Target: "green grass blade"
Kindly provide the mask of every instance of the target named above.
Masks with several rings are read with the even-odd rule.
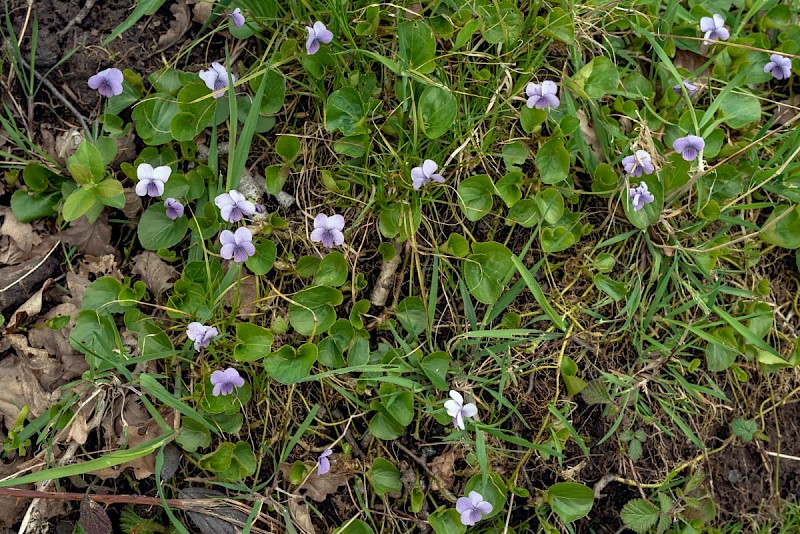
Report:
[[[527,268],[517,256],[513,255],[511,257],[512,261],[537,302],[542,308],[547,316],[551,319],[556,326],[563,331],[566,330],[566,326],[562,318],[556,313],[547,300],[541,287],[535,279],[532,272]],[[532,269],[536,272],[544,259],[541,259]]]
[[[122,449],[111,452],[101,457],[76,464],[48,469],[8,480],[0,481],[0,487],[5,487],[63,478],[80,475],[126,463],[151,454],[173,439],[175,433],[171,432],[145,442],[128,449]]]

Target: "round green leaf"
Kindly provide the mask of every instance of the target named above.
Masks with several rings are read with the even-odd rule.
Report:
[[[761,239],[767,243],[779,246],[788,249],[795,249],[800,248],[800,216],[799,205],[777,205],[763,225],[764,230],[760,234]],[[787,210],[791,210],[791,213],[786,213]]]
[[[348,266],[344,255],[338,251],[333,251],[324,257],[320,262],[314,281],[315,285],[324,285],[336,287],[343,285],[347,279],[349,272]]]
[[[436,52],[436,41],[433,33],[425,22],[416,20],[399,23],[397,32],[398,38],[398,55],[405,68],[412,69],[421,74],[428,74],[434,71],[435,67],[434,60]]]
[[[482,174],[463,179],[457,186],[459,201],[467,219],[474,222],[480,220],[491,211],[493,200],[492,196],[496,191],[495,187],[488,175]]]
[[[508,213],[508,224],[515,223],[526,228],[530,228],[536,225],[540,219],[537,202],[533,199],[522,199],[512,206]]]
[[[215,112],[216,99],[211,96],[211,91],[202,80],[197,80],[184,85],[177,95],[177,100],[178,106],[181,112],[188,112],[196,117],[196,122],[200,125],[201,129],[210,125]]]
[[[541,181],[546,184],[555,184],[566,180],[569,171],[570,163],[570,157],[562,139],[553,138],[543,144],[536,155],[535,162],[540,174]]]
[[[466,533],[467,527],[461,522],[459,512],[453,508],[442,508],[428,517],[428,521],[436,534],[462,534]]]
[[[604,56],[600,56],[595,58],[581,69],[572,77],[572,81],[581,89],[585,92],[586,96],[590,99],[599,99],[616,90],[619,84],[620,79],[616,65],[610,60]]]
[[[353,87],[345,87],[334,92],[329,96],[326,105],[325,116],[326,114],[325,123],[326,129],[331,132],[339,130],[346,135],[351,135],[357,133],[361,128],[361,124],[365,117],[365,107],[358,92]]]
[[[172,118],[180,112],[177,102],[172,95],[157,93],[139,103],[133,110],[131,116],[135,123],[136,131],[140,138],[148,145],[159,145],[164,144],[172,140],[171,124]]]
[[[296,331],[302,335],[309,336],[326,331],[336,321],[336,314],[333,307],[342,303],[343,297],[341,291],[325,286],[316,286],[302,290],[293,296],[293,302],[289,307],[289,321]]]
[[[503,292],[502,284],[507,276],[514,267],[511,258],[511,252],[504,245],[495,242],[473,243],[473,254],[467,257],[463,263],[463,270],[467,286],[472,294],[479,301],[485,304],[494,304]]]
[[[318,350],[316,345],[307,342],[296,351],[289,345],[285,345],[265,358],[264,363],[265,369],[271,378],[282,384],[292,384],[309,376],[310,371],[318,356]]]
[[[553,511],[566,523],[572,522],[586,516],[590,511],[592,507],[594,499],[594,493],[592,489],[582,484],[567,482],[555,484],[548,489],[545,495],[548,503]]]
[[[180,112],[173,117],[169,127],[173,138],[180,142],[192,141],[206,126],[201,125],[193,114],[186,112]]]
[[[576,242],[575,236],[570,232],[568,228],[561,226],[555,227],[546,227],[541,230],[541,245],[544,252],[549,253],[559,252],[568,248]]]
[[[389,492],[400,492],[403,488],[400,471],[390,462],[382,458],[376,458],[367,473],[367,478],[375,490],[376,494],[381,496]]]
[[[536,201],[538,206],[539,212],[548,224],[556,224],[562,216],[564,211],[564,199],[557,189],[550,187],[539,191],[536,195]]]
[[[450,91],[439,87],[430,86],[425,89],[420,97],[418,108],[418,118],[423,132],[429,139],[435,139],[448,132],[457,114],[457,106],[455,98]]]
[[[237,323],[236,328],[236,337],[238,342],[234,350],[234,359],[239,362],[248,361],[255,361],[267,356],[270,352],[274,337],[270,331],[260,326],[249,323]]]
[[[255,243],[256,252],[246,260],[245,264],[252,273],[259,276],[266,274],[271,270],[277,255],[277,247],[271,240],[264,238],[258,238]]]
[[[414,296],[408,296],[401,301],[396,310],[396,317],[406,331],[416,337],[425,332],[428,326],[428,318],[424,303],[421,298]]]
[[[358,518],[352,521],[348,521],[346,525],[341,528],[336,530],[333,534],[374,534],[373,530],[368,524]]]
[[[141,244],[145,249],[153,251],[163,248],[169,248],[180,242],[186,234],[188,227],[188,220],[185,216],[172,221],[166,214],[163,204],[158,203],[150,206],[143,214],[138,224],[137,231],[138,237]]]

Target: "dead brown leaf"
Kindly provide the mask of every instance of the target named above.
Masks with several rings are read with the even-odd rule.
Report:
[[[64,296],[63,303],[80,307],[86,289],[90,283],[88,277],[84,274],[68,271],[66,275],[67,286],[71,296],[69,297]]]
[[[143,206],[141,198],[135,191],[133,188],[124,188],[125,201],[125,205],[123,208],[123,212],[127,218],[132,220],[137,218],[139,213],[143,212]]]
[[[6,330],[12,332],[19,326],[25,323],[27,320],[36,316],[41,312],[42,306],[42,295],[44,290],[48,288],[52,283],[52,279],[48,279],[39,290],[35,293],[11,314]]]
[[[106,436],[106,440],[117,446],[125,446],[129,448],[160,436],[162,432],[156,421],[150,415],[138,397],[134,395],[127,395],[122,399],[121,416],[117,402],[107,413],[102,426],[107,431],[114,428],[114,436]],[[133,468],[135,479],[140,480],[152,476],[155,472],[155,453],[119,465],[92,472],[102,478],[116,478],[128,467]],[[176,421],[174,409],[164,408],[159,412],[168,424],[174,425]],[[124,439],[127,435],[127,443]]]
[[[3,223],[0,227],[0,236],[9,236],[18,248],[25,253],[29,253],[33,247],[41,242],[41,238],[34,232],[31,224],[19,222],[10,208],[4,207],[0,207],[0,216],[4,217]]]
[[[134,274],[139,275],[149,290],[157,296],[172,286],[172,281],[178,277],[177,271],[165,262],[154,253],[149,251],[144,251],[133,258],[134,265],[132,270]]]
[[[800,95],[795,95],[788,99],[783,101],[778,104],[775,115],[775,123],[784,126],[791,120],[800,114]]]
[[[210,17],[214,7],[212,3],[205,1],[190,1],[187,3],[194,4],[192,9],[193,17],[194,21],[200,24],[205,24]]]
[[[324,475],[318,475],[316,469],[307,477],[302,485],[296,488],[296,491],[317,502],[324,502],[329,495],[337,493],[338,488],[347,484],[349,477],[347,473],[333,469]],[[285,480],[289,481],[292,465],[285,462],[278,466]]]
[[[115,257],[112,253],[107,255],[98,257],[87,255],[78,264],[77,272],[68,271],[66,275],[67,286],[71,296],[62,298],[62,302],[72,304],[75,306],[80,307],[86,289],[93,279],[104,276],[111,276],[121,281],[123,277],[117,266]]]
[[[13,355],[9,355],[0,360],[0,415],[4,415],[6,427],[12,428],[22,407],[28,405],[32,417],[37,417],[50,407],[51,403],[50,396],[40,385],[27,361],[27,357],[21,357]],[[28,341],[21,335],[23,341],[26,346]]]
[[[84,356],[73,349],[69,343],[68,336],[75,323],[75,319],[79,310],[74,304],[67,303],[54,306],[42,317],[45,322],[55,317],[66,316],[70,317],[69,323],[64,327],[58,330],[54,330],[46,326],[31,328],[28,333],[28,339],[31,347],[42,349],[60,359],[63,368],[59,379],[66,383],[82,375],[88,367]]]
[[[57,137],[55,141],[55,157],[61,164],[65,164],[67,158],[73,155],[76,151],[78,146],[83,142],[84,138],[82,131],[77,128],[73,128],[64,132]]]
[[[224,297],[224,304],[232,307],[234,303],[234,297],[238,298],[237,305],[237,317],[244,318],[248,318],[252,316],[256,313],[256,306],[258,298],[256,281],[254,276],[247,271],[246,267],[242,267],[242,276],[238,288],[238,292],[233,290],[227,292]]]
[[[159,38],[157,45],[157,51],[162,51],[177,43],[188,30],[191,24],[191,16],[190,9],[184,0],[174,2],[170,7],[170,10],[173,14],[174,19],[170,23],[169,28]]]
[[[437,456],[429,465],[431,471],[436,477],[432,482],[432,489],[437,490],[444,489],[448,490],[452,489],[453,483],[455,479],[455,463],[457,456],[455,449],[451,448]]]
[[[111,229],[107,221],[107,216],[103,215],[93,223],[89,223],[87,218],[84,216],[72,222],[68,228],[60,233],[60,238],[67,244],[76,246],[80,253],[95,256],[102,256],[114,253],[114,248],[111,244]]]
[[[32,371],[41,386],[47,391],[51,391],[81,374],[75,374],[75,369],[69,368],[65,364],[72,364],[76,361],[68,358],[60,358],[60,355],[51,353],[46,350],[30,346],[28,338],[18,334],[8,334],[7,337],[18,356],[23,360],[27,368]],[[76,369],[86,370],[85,357],[82,361],[75,362],[79,365]]]
[[[605,158],[603,154],[601,145],[594,127],[590,124],[586,112],[582,109],[577,110],[577,116],[579,120],[580,128],[584,140],[592,151],[598,158],[601,162],[605,161]]]
[[[306,534],[316,534],[316,531],[312,522],[308,505],[298,497],[293,497],[289,499],[288,508],[293,521],[294,526],[298,528]]]

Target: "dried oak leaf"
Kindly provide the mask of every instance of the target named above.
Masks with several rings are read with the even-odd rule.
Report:
[[[339,487],[346,485],[350,475],[332,468],[329,472],[323,475],[317,474],[316,470],[307,477],[302,485],[296,488],[295,492],[303,494],[307,497],[317,502],[324,502],[328,496],[337,493]],[[290,476],[292,465],[285,462],[278,466],[285,480],[288,481]]]
[[[32,368],[24,361],[28,358],[9,355],[0,360],[0,415],[4,416],[6,426],[12,428],[22,406],[28,405],[32,416],[36,417],[40,415],[50,407],[51,403],[50,395],[44,390],[34,374]]]
[[[35,233],[31,224],[19,222],[10,208],[4,207],[0,207],[0,215],[4,218],[3,223],[0,227],[0,236],[8,236],[23,253],[29,253],[33,247],[42,242],[41,238]]]
[[[138,397],[134,395],[127,395],[125,401],[121,416],[117,410],[109,410],[106,414],[106,418],[114,418],[113,428],[116,435],[112,436],[118,445],[130,448],[160,436],[162,432],[158,424],[150,415]],[[133,468],[135,477],[138,481],[151,476],[155,473],[155,453],[115,466],[92,472],[102,478],[116,478],[128,467]],[[174,411],[169,408],[164,408],[159,412],[166,422],[174,421]],[[101,425],[108,429],[111,425]],[[124,442],[127,434],[127,443]]]
[[[144,251],[133,258],[134,265],[132,270],[134,274],[139,275],[149,290],[157,296],[172,286],[172,281],[178,277],[177,271],[165,262],[154,253],[149,251]]]
[[[34,375],[41,387],[50,392],[68,381],[63,378],[64,374],[64,365],[58,358],[58,356],[42,349],[30,346],[28,340],[24,335],[16,334],[8,334],[6,336],[17,354],[25,363],[27,367]]]
[[[214,6],[211,2],[203,1],[189,0],[188,3],[190,4],[194,4],[192,9],[193,19],[196,22],[200,24],[205,24],[211,16]]]
[[[85,216],[71,222],[69,228],[61,232],[60,237],[66,244],[76,246],[79,252],[86,255],[99,256],[113,254],[115,250],[111,243],[111,229],[107,221],[107,216],[103,215],[93,223],[89,223]]]
[[[432,486],[434,490],[445,489],[451,489],[455,478],[455,463],[457,456],[455,449],[452,448],[437,456],[429,465],[431,471],[436,477],[432,482]]]
[[[179,41],[188,30],[191,24],[191,14],[190,9],[184,0],[175,2],[170,6],[170,10],[173,14],[174,18],[170,23],[169,28],[159,38],[157,45],[157,51],[165,50]]]
[[[125,205],[122,211],[127,218],[132,220],[136,219],[143,210],[143,204],[140,196],[136,193],[134,188],[124,188],[123,191],[125,198]]]
[[[39,290],[30,297],[11,314],[6,330],[13,332],[19,326],[23,324],[29,319],[38,316],[42,309],[43,291],[49,288],[52,283],[52,279],[48,279]]]
[[[289,499],[288,506],[289,511],[294,524],[297,527],[303,532],[307,534],[316,534],[316,531],[312,522],[308,505],[298,497],[294,496]]]
[[[59,379],[68,382],[82,375],[88,367],[85,357],[73,349],[69,342],[69,334],[75,323],[75,319],[79,310],[74,304],[64,303],[52,308],[41,318],[45,321],[62,316],[70,318],[69,323],[60,329],[54,330],[46,326],[31,328],[28,332],[28,339],[31,347],[44,350],[60,359],[62,366],[62,370]]]

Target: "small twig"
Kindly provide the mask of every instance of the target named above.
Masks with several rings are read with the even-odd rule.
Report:
[[[86,1],[83,7],[74,18],[69,21],[66,26],[57,32],[57,36],[60,38],[64,36],[75,24],[80,24],[87,15],[97,0],[86,0]]]
[[[800,461],[800,457],[769,451],[765,451],[765,453],[769,456],[770,456],[782,459],[787,459],[791,460]]]
[[[409,449],[400,443],[396,441],[391,444],[397,447],[422,468],[428,476],[432,478],[437,484],[439,490],[443,492],[450,501],[456,501],[456,497],[446,488],[440,479],[436,476],[422,459],[417,456]]]
[[[69,500],[81,501],[87,494],[75,493],[32,490],[17,488],[0,488],[0,495],[6,495],[21,498]],[[88,497],[92,500],[96,502],[107,504],[127,503],[157,506],[162,506],[161,498],[136,495],[105,495],[89,494]],[[197,500],[166,499],[166,502],[169,506],[182,509],[186,507],[188,503],[194,504]]]
[[[24,275],[13,282],[4,288],[0,288],[0,294],[10,289],[22,281],[36,271],[40,267],[45,263],[59,245],[60,245],[61,241],[59,239],[56,243],[40,262],[30,270]]]
[[[56,96],[81,123],[88,137],[91,137],[91,130],[88,125],[88,120],[54,85],[37,71],[33,70],[34,77],[38,80]],[[30,65],[20,56],[18,59],[25,68],[31,70]],[[9,47],[10,43],[6,40],[5,46]]]

